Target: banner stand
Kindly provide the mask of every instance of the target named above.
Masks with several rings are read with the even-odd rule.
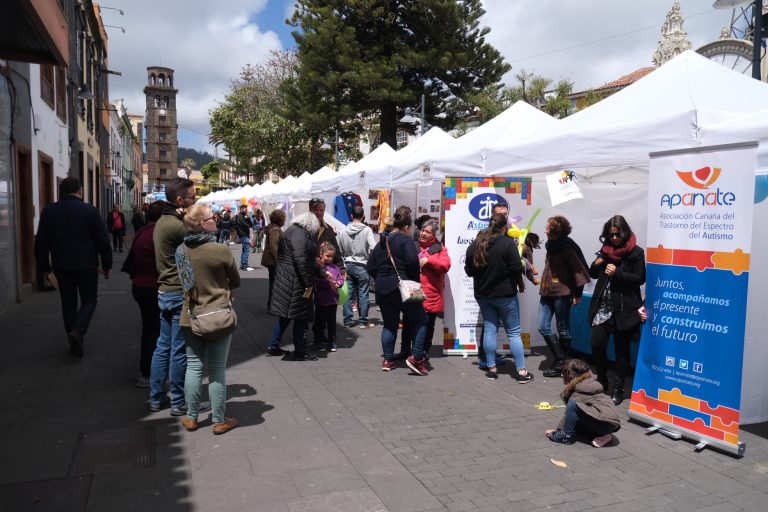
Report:
[[[628,415],[631,419],[651,425],[647,433],[660,432],[674,439],[685,438],[696,442],[695,450],[700,451],[709,446],[742,457],[745,452],[745,443],[739,440],[740,407],[754,202],[754,173],[757,163],[757,143],[751,142],[653,153],[650,157],[645,305],[647,319],[643,327]]]

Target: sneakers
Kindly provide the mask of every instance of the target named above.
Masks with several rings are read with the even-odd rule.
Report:
[[[148,409],[151,412],[158,412],[165,409],[169,407],[170,403],[169,399],[164,401],[160,402],[149,402]]]
[[[570,445],[575,442],[574,437],[568,435],[562,430],[558,429],[547,436],[551,441],[562,444]]]
[[[268,348],[266,356],[283,356],[289,354],[290,352],[288,351],[278,347],[279,348]]]
[[[495,368],[492,370],[487,370],[485,374],[486,378],[490,380],[497,380],[498,378],[498,374]]]
[[[252,267],[248,266],[246,267],[240,267],[240,270],[248,272],[256,270]]]
[[[328,346],[328,351],[331,352],[336,352],[338,347],[336,343],[330,343]]]
[[[386,371],[388,372],[392,370],[393,369],[397,368],[398,364],[395,360],[388,360],[384,359],[382,363],[382,371]]]
[[[429,374],[429,372],[425,365],[426,361],[424,357],[418,358],[418,359],[411,355],[406,359],[406,363],[409,368],[413,371],[419,375],[425,376]]]
[[[297,361],[316,361],[319,359],[316,355],[309,353],[301,353],[293,352],[291,355],[292,360]]]
[[[611,442],[613,437],[612,434],[605,434],[607,435],[597,437],[592,440],[592,445],[597,448],[600,448],[605,446]]]
[[[534,379],[534,375],[525,369],[514,372],[513,376],[517,382],[521,384],[526,384]]]
[[[361,329],[369,329],[375,327],[375,324],[371,323],[367,323],[369,324],[360,324],[359,327]]]
[[[193,420],[186,416],[182,419],[182,425],[186,430],[190,432],[195,431],[198,429],[198,422],[197,420]]]
[[[170,412],[171,416],[175,416],[175,417],[187,415],[188,409],[186,405],[183,405],[179,407],[172,407]],[[198,408],[198,412],[201,413],[207,412],[211,410],[211,404],[208,400],[204,402],[200,402]]]
[[[239,425],[239,420],[232,418],[225,418],[223,423],[218,423],[213,425],[213,431],[214,435],[221,435],[226,433],[235,428]]]
[[[67,336],[70,347],[70,353],[78,357],[83,357],[83,336],[81,332],[78,328],[74,328],[69,332]]]

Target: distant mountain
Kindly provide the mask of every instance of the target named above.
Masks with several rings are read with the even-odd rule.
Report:
[[[213,155],[206,152],[200,152],[192,148],[178,147],[178,161],[179,167],[181,162],[188,158],[193,159],[196,163],[195,169],[200,169],[204,165],[213,161],[214,159]]]

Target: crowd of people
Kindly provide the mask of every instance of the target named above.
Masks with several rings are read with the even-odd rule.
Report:
[[[198,430],[200,413],[212,410],[213,434],[222,434],[238,426],[238,420],[226,416],[226,363],[237,318],[232,307],[233,291],[241,284],[238,270],[247,271],[251,248],[263,251],[261,264],[269,270],[268,312],[276,317],[266,354],[298,361],[317,361],[316,351],[337,352],[337,310],[342,301],[342,324],[348,328],[370,329],[375,326],[369,317],[371,284],[381,316],[382,371],[391,372],[403,361],[416,375],[427,376],[432,368],[429,359],[437,318],[443,315],[445,277],[452,265],[435,219],[421,216],[414,231],[410,207],[397,207],[377,242],[360,205],[352,208],[350,223],[337,234],[324,220],[325,202],[312,198],[307,213],[295,216],[287,227],[285,211],[271,211],[268,225],[260,209],[251,216],[245,204],[233,219],[228,211],[215,213],[207,204],[196,204],[194,183],[179,177],[166,185],[166,200],[153,203],[133,215],[135,235],[123,269],[131,275],[133,295],[141,315],[140,372],[135,385],[149,388],[149,409],[154,412],[169,408],[187,430]],[[527,366],[521,334],[519,294],[526,289],[525,279],[539,290],[538,328],[552,356],[542,373],[547,377],[563,377],[566,412],[558,427],[545,433],[551,441],[570,444],[579,429],[591,435],[595,446],[605,446],[620,425],[614,406],[623,402],[631,342],[638,340],[644,313],[640,287],[645,281],[645,256],[625,218],[617,215],[605,222],[594,262],[588,264],[580,247],[570,237],[572,226],[566,217],[556,216],[547,219],[544,266],[540,274],[533,262],[533,251],[541,246],[538,235],[529,233],[521,247],[509,234],[508,206],[497,204],[487,225],[466,250],[463,270],[472,280],[482,319],[477,365],[489,379],[498,379],[498,365],[506,363],[497,346],[499,327],[503,328],[515,366],[514,379],[524,385],[535,378]],[[85,334],[95,309],[99,262],[106,279],[111,275],[112,257],[108,233],[112,233],[113,250],[123,250],[126,219],[117,206],[105,222],[93,207],[82,202],[82,187],[74,177],[62,182],[62,199],[42,212],[36,239],[37,268],[60,290],[65,329],[72,354],[82,358]],[[597,281],[587,315],[591,326],[594,373],[585,361],[571,358],[570,313],[591,278]],[[615,340],[616,370],[612,383],[608,379],[606,349],[610,336]],[[228,247],[232,233],[243,247],[239,266]],[[208,367],[210,403],[200,401],[203,371]],[[291,325],[292,352],[281,348],[282,337]],[[402,336],[400,352],[395,350],[399,330]]]

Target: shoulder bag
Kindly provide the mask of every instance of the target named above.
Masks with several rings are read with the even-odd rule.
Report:
[[[231,292],[228,287],[226,291],[226,299],[224,303],[206,305],[204,306],[197,304],[197,289],[195,285],[188,293],[188,301],[187,310],[190,320],[191,332],[197,336],[213,339],[219,338],[232,333],[235,329],[237,324],[237,315],[232,305]],[[186,252],[188,257],[188,247],[183,243],[180,247],[182,252]]]
[[[391,252],[389,244],[389,239],[387,236],[386,241],[387,252],[398,280],[398,286],[401,296],[402,301],[405,303],[412,303],[423,302],[426,300],[426,296],[421,288],[420,283],[410,280],[405,280],[401,279],[398,272],[393,258]]]

